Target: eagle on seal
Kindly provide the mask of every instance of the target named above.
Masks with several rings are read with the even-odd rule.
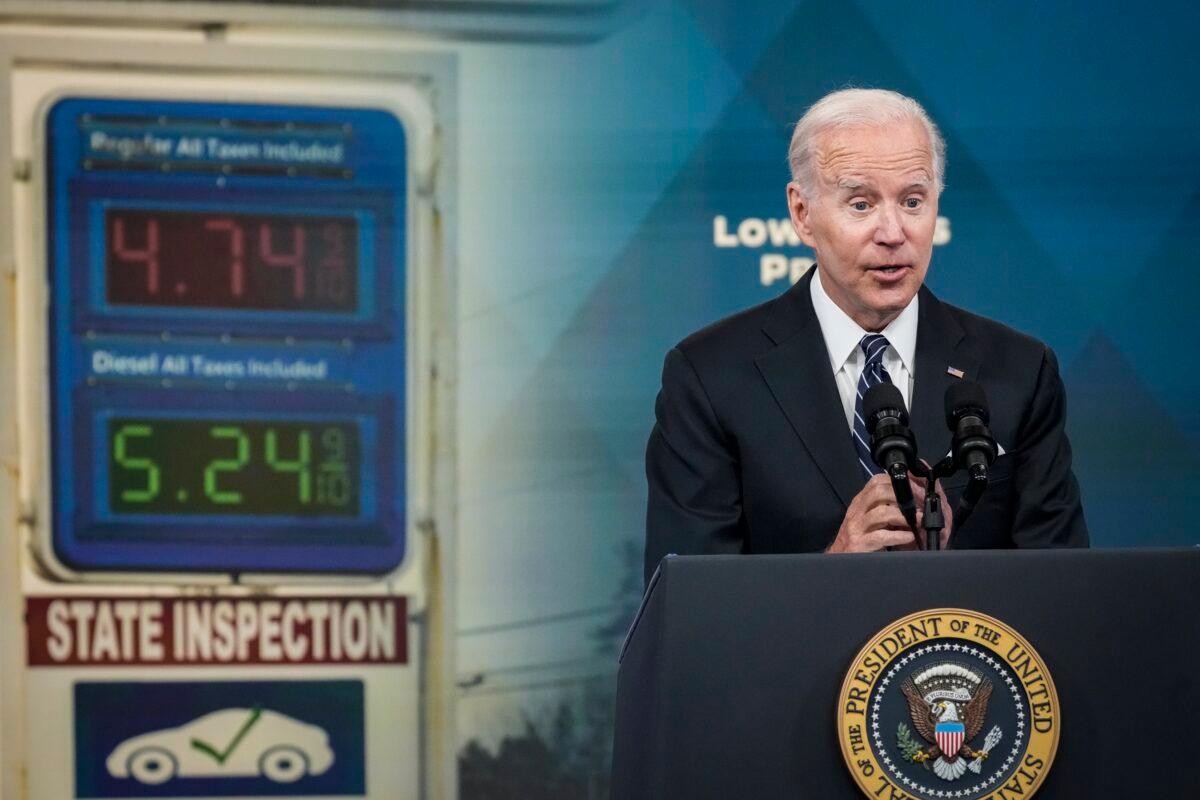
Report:
[[[980,732],[985,721],[992,688],[991,681],[982,681],[966,703],[960,720],[958,704],[948,700],[940,700],[930,703],[923,697],[910,677],[900,685],[909,707],[911,717],[916,730],[931,745],[913,755],[912,760],[920,764],[932,760],[939,776],[949,779],[957,778],[966,771],[965,759],[987,759],[988,752],[974,750],[968,745]],[[943,752],[943,744],[952,752]]]

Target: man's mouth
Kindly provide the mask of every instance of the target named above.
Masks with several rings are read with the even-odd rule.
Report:
[[[898,264],[894,265],[880,265],[868,268],[872,271],[880,272],[886,275],[892,275],[908,268],[910,266],[906,264]]]

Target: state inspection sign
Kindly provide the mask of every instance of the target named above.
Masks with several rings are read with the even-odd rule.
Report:
[[[27,658],[29,666],[146,666],[277,664],[407,664],[407,598],[385,596],[206,598],[178,597],[112,596],[33,597],[26,599]]]

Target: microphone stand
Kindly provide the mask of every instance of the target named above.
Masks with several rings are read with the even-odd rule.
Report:
[[[946,457],[929,471],[921,470],[928,479],[928,484],[923,507],[923,520],[926,533],[925,550],[930,551],[937,551],[941,549],[941,534],[945,527],[945,519],[937,489],[939,480],[954,473],[955,469],[955,463],[953,457]]]
[[[915,535],[917,531],[916,506],[909,482],[909,473],[927,479],[928,485],[922,509],[926,537],[924,549],[928,551],[937,551],[941,549],[940,535],[945,528],[945,516],[937,490],[940,480],[957,472],[954,456],[948,456],[929,470],[920,461],[911,468],[902,462],[893,463],[887,471],[901,512]],[[954,510],[955,525],[960,526],[969,518],[988,485],[987,464],[974,464],[967,467],[968,479],[963,494]]]
[[[924,526],[926,534],[925,549],[929,551],[936,551],[941,549],[940,535],[945,526],[944,517],[941,508],[940,499],[936,493],[936,481],[934,481],[927,492],[924,504]]]
[[[928,486],[923,506],[924,526],[926,533],[925,550],[936,551],[941,549],[940,536],[945,527],[945,519],[937,489],[939,480],[955,473],[955,459],[949,455],[930,470],[913,471],[920,477],[928,477]],[[967,468],[968,478],[963,494],[954,510],[954,519],[956,527],[962,525],[970,516],[988,485],[987,464],[974,464]],[[914,523],[913,528],[915,533],[916,527]]]

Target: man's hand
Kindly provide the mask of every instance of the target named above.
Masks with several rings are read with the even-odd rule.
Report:
[[[869,552],[881,550],[890,546],[896,547],[915,544],[915,539],[901,512],[888,476],[882,473],[873,476],[850,504],[836,538],[826,551],[831,553],[846,552]]]
[[[917,538],[913,534],[899,508],[890,480],[886,474],[877,474],[871,478],[849,506],[837,536],[826,552],[874,552],[890,547],[897,549],[912,550],[924,548],[923,507],[926,494],[926,479],[909,476],[917,509]],[[952,530],[952,511],[940,484],[938,488],[945,524],[941,537],[941,546],[945,549]]]

